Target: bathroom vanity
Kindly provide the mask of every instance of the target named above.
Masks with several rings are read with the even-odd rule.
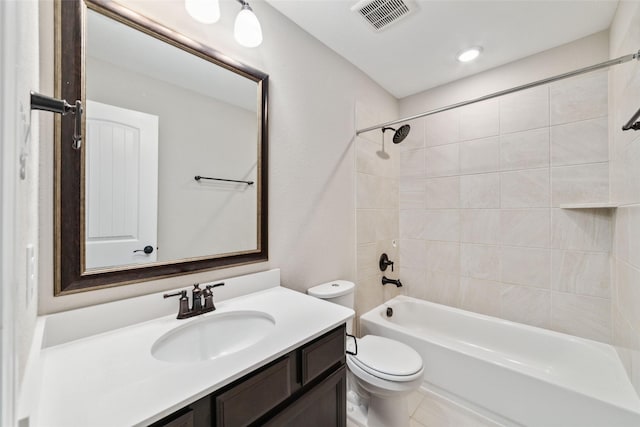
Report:
[[[353,311],[280,286],[279,270],[270,271],[225,280],[225,286],[214,291],[216,311],[187,319],[177,320],[178,301],[163,299],[161,293],[40,317],[36,333],[37,344],[27,373],[31,387],[30,395],[29,425],[50,427],[185,426],[295,425],[342,426],[346,425],[345,322],[353,316]]]
[[[260,368],[218,391],[198,400],[153,424],[153,427],[170,427],[241,426],[253,424],[272,426],[346,426],[346,390],[345,343],[345,327],[343,325],[306,344],[301,346],[267,365]]]

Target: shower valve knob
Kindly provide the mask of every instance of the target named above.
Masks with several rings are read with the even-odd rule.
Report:
[[[391,270],[393,273],[394,269],[394,262],[389,260],[389,259],[386,253],[384,253],[380,256],[379,263],[379,267],[381,271],[386,271],[387,267],[391,265]]]

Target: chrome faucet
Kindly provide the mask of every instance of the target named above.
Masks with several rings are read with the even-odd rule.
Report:
[[[224,282],[206,286],[205,290],[201,290],[198,283],[193,285],[192,294],[192,305],[189,309],[189,299],[187,296],[187,291],[183,290],[172,294],[164,294],[163,296],[165,299],[170,297],[179,296],[179,311],[176,319],[183,319],[192,317],[215,310],[215,306],[213,300],[213,294],[211,290],[216,287],[223,286]],[[204,306],[202,302],[204,296]]]

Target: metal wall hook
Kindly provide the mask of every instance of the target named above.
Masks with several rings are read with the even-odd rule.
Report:
[[[82,126],[82,118],[83,108],[80,100],[76,100],[74,105],[69,104],[66,100],[47,96],[31,91],[31,110],[40,110],[47,111],[63,115],[64,116],[71,114],[75,115],[74,128],[73,143],[72,145],[73,149],[78,150],[81,148],[82,140],[82,136],[81,132]]]

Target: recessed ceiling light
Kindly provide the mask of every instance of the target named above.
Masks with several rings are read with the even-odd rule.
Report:
[[[482,47],[471,47],[473,48],[466,49],[459,53],[457,57],[458,61],[463,62],[469,62],[475,59],[479,56],[482,51]]]

